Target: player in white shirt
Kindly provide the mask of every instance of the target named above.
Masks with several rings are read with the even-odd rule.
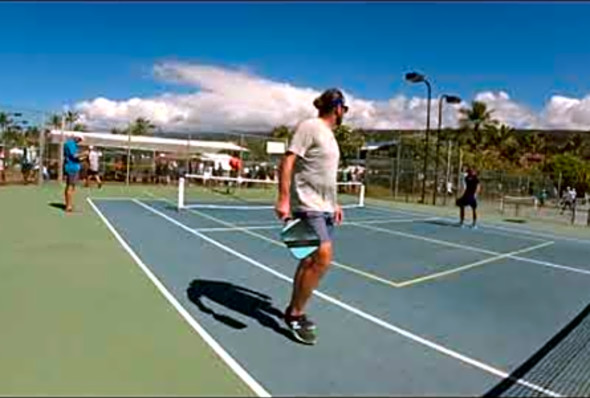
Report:
[[[94,178],[97,183],[99,188],[103,187],[102,186],[102,182],[99,171],[100,169],[100,163],[99,165],[100,156],[99,152],[92,146],[89,147],[90,150],[88,154],[88,170],[86,176],[85,186],[88,187],[89,185],[90,179]]]

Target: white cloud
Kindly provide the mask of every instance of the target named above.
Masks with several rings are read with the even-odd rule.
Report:
[[[590,130],[590,95],[580,100],[561,96],[553,96],[550,100],[543,113],[544,118],[548,127],[559,128],[565,127],[566,128],[585,130]]]
[[[312,105],[313,99],[320,95],[320,90],[269,80],[244,71],[206,65],[177,62],[163,62],[154,67],[154,78],[194,88],[195,92],[188,94],[167,94],[150,98],[136,98],[120,101],[98,98],[78,103],[75,107],[83,116],[84,121],[92,126],[120,126],[138,117],[146,117],[164,130],[219,131],[237,130],[264,131],[281,124],[295,125],[301,120],[315,115],[316,111]],[[480,92],[474,99],[487,103],[494,111],[494,118],[516,127],[540,127],[588,129],[590,122],[590,96],[581,100],[555,96],[538,115],[527,107],[512,100],[506,92]],[[357,98],[344,90],[350,107],[346,122],[356,127],[369,128],[420,129],[424,127],[426,118],[427,100],[423,98],[398,95],[387,101],[379,101]],[[456,105],[444,105],[443,126],[457,126],[458,110],[467,103]],[[438,121],[438,106],[436,97],[431,103],[431,127],[435,128]]]
[[[493,109],[492,117],[503,123],[507,124],[516,128],[538,128],[543,126],[538,116],[531,110],[525,106],[512,101],[507,93],[502,91],[496,93],[487,91],[477,94],[474,100],[483,102],[487,104],[489,109]]]

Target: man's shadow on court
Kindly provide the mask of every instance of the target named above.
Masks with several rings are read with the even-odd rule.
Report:
[[[272,305],[270,297],[261,293],[239,286],[227,282],[210,280],[197,279],[192,281],[187,291],[188,298],[203,312],[212,315],[213,318],[226,325],[235,329],[246,329],[247,325],[235,319],[228,315],[217,313],[205,304],[203,299],[212,301],[240,314],[247,316],[256,320],[263,326],[268,328],[294,341],[295,341],[288,329],[284,328],[280,324],[284,317],[283,313]]]

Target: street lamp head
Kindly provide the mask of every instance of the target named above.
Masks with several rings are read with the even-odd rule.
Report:
[[[425,76],[416,72],[408,72],[410,73],[406,73],[405,78],[408,81],[413,83],[417,83],[425,81]]]
[[[446,95],[445,98],[446,98],[446,102],[450,104],[457,104],[461,103],[461,98],[457,96],[450,95]]]

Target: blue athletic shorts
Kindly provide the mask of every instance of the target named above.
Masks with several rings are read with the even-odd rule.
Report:
[[[71,186],[75,186],[77,183],[79,179],[79,172],[69,173],[66,172],[65,174],[66,178],[66,185]]]
[[[294,217],[301,219],[308,223],[314,231],[318,236],[321,242],[329,242],[333,240],[334,234],[334,224],[335,226],[334,215],[331,213],[311,211],[298,211],[294,213]]]
[[[458,199],[457,200],[457,206],[462,207],[470,206],[471,208],[476,209],[477,207],[477,201],[475,197],[476,196],[472,196],[468,195],[470,196],[463,196]]]

